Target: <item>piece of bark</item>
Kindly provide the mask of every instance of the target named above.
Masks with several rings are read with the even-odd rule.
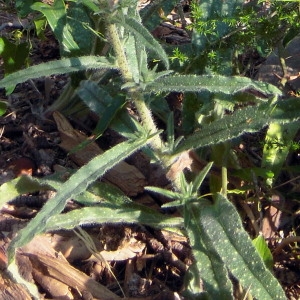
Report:
[[[64,283],[59,280],[47,275],[42,272],[37,268],[33,268],[33,277],[36,282],[45,290],[49,296],[50,294],[52,298],[57,299],[72,300],[75,298],[74,297],[71,292],[68,285]]]
[[[62,282],[58,279],[48,276],[47,272],[43,272],[44,268],[40,266],[42,265],[37,266],[37,264],[32,264],[32,262],[28,256],[29,253],[33,254],[42,255],[54,258],[60,261],[66,262],[65,258],[61,254],[56,252],[53,248],[50,242],[51,237],[48,235],[40,235],[35,237],[32,241],[25,246],[20,249],[17,254],[17,263],[20,273],[24,279],[30,282],[34,281],[40,285],[52,298],[58,298],[68,300],[73,300],[74,298],[69,288],[69,286]]]
[[[135,196],[139,193],[143,192],[144,187],[146,184],[146,180],[144,176],[137,168],[123,161],[104,174],[104,179],[120,188],[127,196]],[[61,143],[59,146],[68,152],[81,143],[88,140],[88,137],[84,134],[74,129],[66,118],[58,112],[54,112],[53,117],[56,123],[61,136]],[[93,141],[82,149],[70,154],[70,157],[79,167],[89,162],[93,158],[104,151]]]
[[[54,250],[50,241],[51,237],[48,235],[38,235],[29,243],[20,250],[21,254],[29,258],[34,269],[33,274],[36,280],[43,286],[47,288],[48,283],[48,293],[56,293],[52,290],[56,287],[60,287],[60,292],[71,299],[72,299],[69,293],[67,293],[66,287],[69,287],[80,292],[88,291],[95,297],[104,300],[121,299],[119,297],[105,287],[82,272],[71,266],[64,256]]]
[[[0,275],[0,299],[11,300],[30,300],[32,299],[30,295],[21,284],[18,284],[12,281],[6,272],[1,272]]]
[[[39,254],[35,254],[27,253],[26,255],[29,257],[34,267],[39,270],[51,277],[60,281],[73,289],[77,290],[81,293],[87,290],[95,297],[104,300],[122,299],[116,295],[105,287],[82,272],[78,270],[73,267],[67,262],[45,255]]]

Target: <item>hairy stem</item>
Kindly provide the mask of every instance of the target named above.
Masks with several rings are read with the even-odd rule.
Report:
[[[128,62],[121,43],[117,29],[115,24],[109,23],[111,24],[107,24],[107,28],[108,38],[114,50],[123,80],[127,83],[133,81],[133,77],[129,68]],[[137,110],[140,117],[142,123],[146,130],[150,133],[154,133],[158,131],[153,119],[151,111],[146,104],[143,96],[142,92],[134,88],[128,89],[128,94],[135,106]],[[151,140],[150,145],[157,155],[163,164],[165,168],[169,168],[169,156],[162,154],[163,142],[158,134]]]
[[[112,23],[108,23],[107,25],[107,29],[108,39],[112,46],[114,50],[120,70],[120,71],[125,82],[131,82],[133,81],[133,77],[130,71],[126,57],[118,34],[116,25]]]

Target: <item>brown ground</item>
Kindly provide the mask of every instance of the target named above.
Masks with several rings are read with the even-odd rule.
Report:
[[[18,263],[22,273],[28,281],[35,283],[38,287],[41,299],[116,299],[123,296],[120,286],[127,297],[137,299],[183,299],[180,295],[183,288],[183,277],[192,260],[190,247],[186,238],[178,233],[156,230],[138,225],[118,225],[89,226],[85,228],[94,242],[101,258],[92,255],[80,238],[73,232],[57,232],[39,236],[18,253]],[[66,76],[54,76],[49,79],[39,79],[19,85],[15,91],[7,97],[2,89],[0,97],[8,100],[9,106],[8,112],[0,120],[0,184],[23,174],[42,177],[62,168],[77,168],[81,163],[76,158],[67,156],[66,147],[60,147],[65,138],[52,116],[45,117],[43,113],[51,103],[61,92],[67,80]],[[286,190],[293,189],[297,195],[297,180],[280,188],[272,197],[279,204],[277,208],[265,205],[263,217],[253,202],[240,205],[238,198],[234,199],[249,233],[254,236],[260,229],[269,240],[275,263],[274,272],[286,290],[289,299],[300,299],[299,249],[298,245],[299,219],[299,202],[285,196]],[[12,236],[34,216],[53,192],[40,192],[19,197],[2,208],[0,215],[0,266],[3,271],[0,281],[0,299],[31,299],[26,291],[20,286],[14,284],[5,272],[6,264],[6,250]],[[114,182],[120,172],[126,171],[131,180],[124,185],[116,184],[135,200],[158,209],[165,199],[155,198],[142,191],[144,183],[166,185],[167,181],[157,166],[152,166],[143,154],[139,153],[126,162],[130,164],[104,179],[108,182]],[[58,58],[57,44],[49,31],[46,42],[41,42],[33,37],[33,48],[30,55],[31,64]],[[168,25],[164,25],[153,32],[156,36],[188,42],[188,36]],[[237,150],[259,158],[259,150],[252,145],[260,138],[259,134],[245,137],[242,149]],[[104,148],[116,143],[120,137],[108,130],[104,136],[92,150],[97,154],[100,146]],[[74,128],[75,135],[90,134],[91,125],[72,118],[71,124]],[[1,23],[16,19],[15,14],[1,11]],[[170,105],[180,110],[178,95],[171,95],[168,99]],[[293,154],[289,160],[290,164],[298,164],[297,154]],[[65,209],[72,209],[78,207],[77,203],[70,201]],[[294,178],[294,174],[285,174],[282,183]],[[12,28],[6,28],[1,34],[10,34]],[[261,228],[258,228],[257,220],[261,220]],[[1,68],[0,77],[4,76]]]

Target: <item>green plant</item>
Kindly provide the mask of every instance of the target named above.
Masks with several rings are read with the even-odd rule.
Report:
[[[255,70],[254,62],[241,59],[253,48],[262,57],[274,51],[279,56],[283,74],[281,82],[281,86],[286,88],[287,78],[287,69],[284,57],[285,46],[299,33],[299,3],[295,1],[273,1],[266,8],[262,2],[253,2],[243,5],[241,1],[231,2],[225,5],[222,1],[211,1],[192,1],[191,6],[192,23],[188,27],[192,32],[191,44],[178,46],[174,55],[180,62],[179,72],[184,73],[209,73],[226,75],[239,74],[246,74],[253,77]],[[215,119],[223,116],[226,110],[233,111],[236,104],[257,101],[254,97],[237,94],[228,98],[223,96],[205,92],[201,94],[188,94],[183,104],[183,114],[189,117],[183,118],[183,132],[188,133]],[[271,123],[265,138],[261,168],[267,170],[273,176],[266,178],[266,185],[273,185],[279,176],[290,149],[288,141],[292,141],[299,129],[299,123],[285,124]],[[225,163],[221,155],[224,149],[219,150],[213,146],[211,150],[213,156],[219,160],[213,159],[220,166]],[[270,147],[270,143],[276,139],[286,146],[278,147]],[[188,59],[184,60],[181,59],[188,54]],[[230,160],[231,152],[225,160]],[[286,141],[281,141],[284,134]]]
[[[210,0],[206,1],[192,1],[191,10],[193,21],[188,28],[193,30],[192,41],[193,49],[190,50],[195,58],[193,64],[198,63],[197,67],[202,69],[206,67],[217,73],[236,74],[245,72],[246,67],[238,63],[238,55],[250,49],[256,49],[263,56],[268,54],[281,43],[286,44],[299,33],[299,3],[286,0],[287,4],[281,1],[273,1],[267,6],[261,1],[255,1],[244,5],[242,0],[223,5],[222,1],[216,1],[212,4]],[[202,56],[200,61],[198,56]]]
[[[48,230],[73,228],[80,224],[100,223],[137,222],[160,228],[167,226],[183,227],[190,240],[196,262],[187,276],[186,294],[190,298],[233,299],[233,288],[229,276],[234,275],[254,297],[261,299],[285,299],[284,292],[256,251],[243,227],[236,209],[227,198],[227,162],[232,141],[244,133],[257,131],[273,122],[284,124],[297,122],[299,118],[298,110],[300,105],[298,99],[292,98],[281,102],[281,90],[269,84],[242,77],[218,75],[179,75],[170,70],[168,57],[162,45],[153,37],[145,26],[138,10],[136,0],[125,0],[120,2],[83,0],[67,7],[62,0],[56,0],[52,7],[37,3],[30,6],[44,14],[60,43],[62,59],[35,66],[10,74],[0,81],[0,87],[10,88],[33,77],[59,73],[70,73],[73,79],[63,95],[54,106],[58,108],[67,99],[71,103],[66,95],[79,98],[93,111],[104,118],[100,118],[95,130],[98,136],[109,126],[124,136],[127,140],[93,159],[64,182],[57,173],[50,178],[40,179],[24,177],[1,185],[2,204],[21,193],[48,188],[55,189],[57,193],[13,240],[9,249],[9,270],[17,276],[14,260],[16,249],[29,242],[35,235]],[[116,164],[139,149],[151,154],[167,171],[181,154],[192,149],[201,149],[212,145],[214,159],[218,160],[217,154],[222,152],[218,162],[222,168],[222,182],[210,198],[199,195],[199,189],[212,164],[208,165],[189,182],[182,173],[172,178],[173,192],[149,187],[151,191],[162,193],[174,200],[166,206],[179,207],[183,218],[167,217],[150,209],[135,204],[117,190],[97,189],[95,181]],[[177,138],[172,113],[162,104],[167,93],[176,91],[191,95],[190,102],[196,102],[200,96],[205,96],[199,119],[199,128],[192,127]],[[69,9],[93,15],[93,24],[80,28],[80,33],[90,32],[95,24],[100,24],[95,40],[100,37],[108,43],[100,47],[92,45],[92,50],[82,48],[80,39],[76,41],[68,20]],[[60,215],[69,197],[83,203],[87,207],[65,214],[63,221]],[[224,103],[237,104],[242,97],[246,103],[250,99],[256,104],[233,110],[225,115]],[[153,118],[154,110],[166,123],[167,127],[164,139]],[[132,101],[140,119],[139,123],[124,110],[127,101]],[[265,95],[263,99],[250,93],[250,89]],[[149,12],[147,24],[154,22]],[[232,1],[231,13],[235,8],[236,1]],[[184,117],[184,124],[189,121],[189,114]],[[100,197],[106,200],[104,204],[97,201]],[[204,281],[204,291],[201,287],[200,279]],[[154,60],[159,62],[155,65],[148,63]],[[206,113],[212,111],[211,117]]]

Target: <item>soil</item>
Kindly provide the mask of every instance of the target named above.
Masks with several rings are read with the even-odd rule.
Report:
[[[87,246],[75,232],[60,231],[41,235],[17,253],[17,263],[24,278],[38,287],[39,299],[118,299],[126,295],[127,299],[183,299],[184,277],[193,260],[188,240],[181,233],[154,229],[139,225],[115,224],[107,224],[99,226],[88,226],[84,228],[92,240],[99,256],[91,253]],[[4,90],[0,90],[0,97],[9,103],[8,112],[0,118],[0,185],[22,175],[36,176],[40,178],[59,170],[76,169],[86,162],[82,156],[77,157],[68,154],[68,146],[64,134],[53,117],[44,114],[51,103],[57,99],[69,79],[65,75],[38,79],[18,85],[12,94],[6,95]],[[300,294],[299,223],[300,225],[297,174],[289,172],[284,174],[276,191],[263,191],[258,184],[257,191],[250,196],[262,198],[262,211],[253,201],[243,202],[236,196],[232,198],[250,235],[255,237],[260,231],[268,241],[274,257],[274,273],[284,287],[288,299],[300,299]],[[54,191],[43,191],[23,195],[4,205],[0,213],[0,267],[2,271],[0,282],[0,299],[32,299],[22,285],[16,284],[6,272],[7,263],[6,250],[11,240],[37,213],[41,208],[53,195]],[[138,153],[128,159],[116,173],[104,177],[105,182],[114,183],[135,201],[159,210],[165,199],[153,196],[143,191],[143,186],[147,184],[166,187],[169,183],[165,175],[157,165],[153,165],[143,153]],[[58,45],[50,30],[46,30],[46,41],[41,41],[31,33],[32,47],[30,54],[30,65],[59,58]],[[265,133],[246,135],[236,151],[247,158],[243,163],[259,164],[261,147],[259,143]],[[172,43],[189,43],[189,36],[184,30],[166,22],[154,30],[153,35]],[[70,125],[76,136],[89,136],[95,123],[84,120],[71,118],[62,120]],[[121,137],[111,130],[107,130],[102,138],[92,148],[93,155],[119,142]],[[180,114],[182,95],[170,94],[166,99],[180,122]],[[0,2],[0,17],[1,21],[17,24],[18,19],[13,11],[4,10],[5,5]],[[182,159],[188,164],[196,161],[199,169],[203,164],[191,153]],[[289,156],[289,165],[298,165],[299,161],[297,152]],[[77,209],[80,205],[70,199],[65,210]],[[11,36],[14,27],[2,28],[1,35]],[[118,183],[120,172],[126,172],[121,178],[129,177],[131,181]],[[276,206],[271,206],[263,201],[267,196],[271,196]],[[0,78],[4,76],[3,60],[0,59]],[[176,215],[173,210],[166,213]],[[286,192],[292,190],[295,196]]]

